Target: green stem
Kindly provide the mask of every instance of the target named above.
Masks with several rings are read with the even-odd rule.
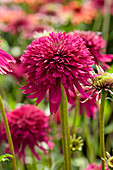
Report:
[[[48,153],[49,151],[48,156],[48,160],[49,166],[49,170],[51,170],[52,165],[51,154],[51,150],[49,148]]]
[[[87,122],[86,115],[85,111],[84,110],[83,118],[84,124],[84,128],[86,141],[88,153],[88,158],[91,165],[94,161],[94,154],[93,150],[91,137]]]
[[[37,165],[36,159],[35,158],[33,154],[32,153],[31,151],[32,162],[33,160],[32,165],[33,170],[38,170]]]
[[[70,145],[70,131],[68,119],[69,119],[68,116],[68,108],[67,97],[65,93],[65,119],[67,120],[65,120],[67,135],[67,140],[68,154],[69,167],[71,170],[71,158]]]
[[[98,14],[98,15],[94,22],[93,26],[92,27],[92,31],[96,31],[95,32],[99,31],[102,24],[102,17],[99,11]]]
[[[5,111],[2,100],[1,95],[0,96],[0,108],[2,115],[3,119],[6,132],[9,145],[11,153],[13,156],[12,160],[13,164],[13,169],[16,170],[17,170],[16,165],[16,161],[15,157],[13,144],[10,131],[7,119],[5,112]]]
[[[67,131],[66,125],[67,126],[66,122],[67,120],[65,111],[66,111],[65,107],[67,108],[66,104],[66,100],[64,95],[63,92],[63,88],[61,84],[61,98],[60,111],[61,125],[62,139],[63,154],[64,156],[64,170],[71,170],[70,164],[69,160],[70,162],[69,150],[68,146],[69,142],[67,142],[67,138],[68,140],[67,134],[69,135]]]
[[[100,133],[99,131],[100,135],[100,146],[101,154],[101,158],[105,159],[105,150],[104,135],[104,110],[105,102],[107,94],[108,93],[104,90],[102,90],[101,103],[100,108],[99,119]],[[105,161],[101,159],[102,166],[102,170],[105,170]]]
[[[71,135],[75,134],[75,133],[76,120],[78,120],[78,116],[79,108],[79,100],[76,100],[75,112],[74,115],[73,122],[71,130]]]

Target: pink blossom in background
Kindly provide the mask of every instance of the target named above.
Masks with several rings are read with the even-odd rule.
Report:
[[[101,10],[102,13],[106,13],[107,9],[106,10],[106,6],[104,6],[104,4],[105,0],[91,0],[93,6],[98,9]],[[110,3],[111,1],[110,8],[110,14],[113,15],[113,1],[111,0],[107,0],[107,3]]]
[[[58,109],[56,113],[51,116],[51,121],[53,121],[57,123],[59,126],[61,122],[60,117],[60,109]]]
[[[73,96],[73,100],[75,101],[75,104],[71,106],[70,110],[69,108],[70,112],[75,106],[76,108],[76,102],[77,102],[76,100],[79,100],[79,115],[83,115],[82,114],[85,108],[85,111],[86,115],[89,119],[90,118],[92,117],[93,119],[96,118],[96,114],[99,108],[98,104],[97,103],[96,98],[97,94],[95,92],[92,97],[90,97],[87,101],[86,99],[88,98],[80,94],[79,97],[79,99],[77,99],[75,95],[70,91],[70,94],[72,98]],[[89,97],[93,92],[94,91],[92,91],[91,91],[87,93]],[[84,91],[88,92],[86,91],[90,90],[88,88],[84,88]]]
[[[96,8],[95,8],[90,4],[92,3],[87,2],[81,3],[78,1],[71,1],[69,2],[65,5],[62,6],[62,14],[63,12],[66,16],[67,14],[70,15],[72,24],[76,25],[77,24],[84,23],[89,24],[91,23],[93,19],[95,19],[97,15],[97,11]]]
[[[85,101],[87,98],[81,95],[80,97],[79,110],[79,114],[81,115],[82,114],[84,109],[85,109],[86,116],[89,118],[92,117],[92,118],[96,118],[96,114],[99,108],[98,104],[97,103],[96,98],[97,94],[95,92],[92,97],[91,97],[86,101]],[[87,93],[89,96],[92,94],[92,91],[91,91]],[[84,101],[86,102],[83,102]]]
[[[16,62],[14,58],[6,52],[1,49],[0,50],[0,74],[6,74],[7,72],[11,72],[11,68],[9,66],[9,62],[11,62],[15,63]],[[0,40],[0,42],[1,42],[1,41]]]
[[[39,24],[37,25],[30,25],[23,31],[22,36],[27,39],[33,39],[34,34],[37,33],[43,33],[45,31],[49,31],[53,28],[47,25],[43,25]]]
[[[26,3],[31,4],[40,3],[38,4],[43,3],[47,3],[52,2],[50,3],[54,2],[53,3],[55,2],[60,3],[64,2],[64,0],[11,0],[15,3]]]
[[[18,34],[20,32],[24,31],[24,29],[26,29],[30,24],[29,19],[28,21],[26,17],[21,17],[23,18],[17,18],[8,24],[7,27],[6,32],[10,32],[12,34]]]
[[[11,8],[5,5],[0,5],[0,23],[2,23],[6,24],[11,22],[15,20],[16,19],[21,18],[21,17],[26,15],[25,11],[23,10],[18,6],[12,6]]]
[[[102,170],[101,165],[102,164],[98,165],[95,163],[91,164],[93,165],[88,164],[86,169],[83,170]],[[106,167],[108,166],[105,166],[105,170],[111,170]]]
[[[51,150],[52,149],[54,145],[51,141],[51,139],[49,142],[49,138],[52,137],[48,135],[48,132],[50,132],[49,121],[49,117],[45,115],[44,111],[39,109],[35,106],[33,105],[27,104],[22,106],[21,107],[7,113],[7,117],[10,129],[13,142],[14,146],[15,154],[19,154],[18,155],[19,160],[22,156],[23,157],[23,161],[25,164],[25,150],[27,146],[28,146],[34,155],[39,161],[40,159],[38,154],[35,150],[35,146],[44,151],[45,155],[47,152],[42,145],[42,142],[45,142],[48,146]],[[1,132],[0,136],[0,140],[3,141],[4,139],[7,143],[7,138],[3,121],[3,119],[1,123],[1,128],[0,132]],[[9,148],[6,150],[9,151]]]
[[[37,15],[40,21],[41,22],[47,24],[59,24],[57,25],[61,24],[64,24],[65,20],[65,18],[63,17],[61,12],[62,4],[54,3],[46,3],[44,4],[40,7],[38,12]]]
[[[69,93],[69,89],[70,90],[75,94],[74,85],[79,91],[79,92],[86,96],[88,96],[86,94],[79,83],[80,82],[84,84],[85,84],[88,78],[91,77],[90,71],[92,70],[91,65],[93,64],[92,57],[89,52],[87,48],[86,48],[82,39],[76,36],[76,37],[70,35],[66,35],[66,33],[58,32],[60,33],[50,33],[49,36],[40,37],[35,40],[29,45],[28,45],[27,49],[21,58],[22,64],[25,71],[28,74],[27,83],[24,87],[21,88],[25,94],[32,94],[28,96],[28,97],[32,99],[37,98],[36,102],[37,104],[41,102],[41,101],[44,97],[48,89],[49,91],[49,99],[50,111],[51,113],[55,113],[58,109],[60,104],[61,98],[61,89],[60,84],[62,81],[62,84],[67,94],[68,102],[72,104],[74,103],[73,98],[72,99]]]
[[[89,31],[80,31],[76,30],[68,34],[71,34],[75,36],[79,35],[85,42],[86,47],[88,48],[91,54],[94,58],[95,64],[97,64],[101,65],[105,68],[109,68],[109,65],[105,63],[107,62],[111,62],[113,59],[113,55],[108,54],[104,54],[101,52],[105,52],[106,43],[104,39],[103,39],[101,35],[99,35],[95,32]]]

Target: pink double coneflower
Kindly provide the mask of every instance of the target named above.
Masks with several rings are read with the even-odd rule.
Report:
[[[101,35],[99,35],[95,32],[89,31],[80,31],[76,30],[68,34],[73,34],[71,35],[77,36],[77,35],[81,37],[85,42],[86,47],[88,48],[91,54],[94,58],[95,64],[97,64],[98,66],[98,64],[103,66],[105,68],[109,68],[109,65],[105,63],[107,62],[111,62],[113,58],[113,55],[107,54],[103,54],[103,52],[105,52],[106,43],[104,39],[103,39]]]
[[[75,95],[75,91],[74,86],[78,89],[79,92],[86,96],[88,96],[86,94],[79,83],[85,84],[88,78],[91,77],[90,71],[92,70],[91,66],[93,63],[92,58],[89,51],[88,50],[85,46],[83,40],[79,37],[75,37],[71,35],[66,35],[66,33],[58,32],[60,33],[50,33],[49,36],[46,36],[38,38],[31,43],[27,48],[27,49],[21,58],[22,64],[25,71],[28,75],[27,80],[27,84],[23,87],[20,89],[24,90],[23,93],[32,95],[27,96],[32,99],[37,98],[36,102],[37,104],[41,102],[41,101],[44,97],[47,91],[49,91],[49,99],[50,111],[51,113],[56,112],[59,107],[61,99],[61,82],[66,92],[68,100],[68,102],[72,104],[74,103],[73,99],[69,93],[70,89]]]
[[[86,169],[84,170],[102,170],[101,164],[99,165],[98,165],[95,163],[91,164],[93,165],[88,164]],[[111,170],[106,167],[108,166],[105,166],[105,170]]]
[[[36,106],[28,104],[26,105],[24,105],[19,108],[17,108],[14,110],[7,113],[7,117],[11,133],[12,139],[14,146],[15,154],[19,154],[18,155],[19,160],[22,156],[23,158],[23,163],[25,163],[25,150],[27,146],[28,146],[34,155],[38,160],[40,159],[38,154],[35,150],[35,146],[44,151],[45,155],[47,152],[47,151],[43,146],[42,144],[43,142],[47,144],[49,148],[53,149],[53,144],[50,140],[49,142],[50,135],[49,137],[48,132],[50,132],[49,121],[49,117],[45,115],[44,111],[43,111],[39,109]],[[1,122],[0,139],[1,141],[5,140],[7,143],[7,138],[3,121]],[[9,151],[9,148],[7,148],[7,151]]]
[[[96,113],[99,107],[97,103],[96,98],[97,94],[95,94],[97,93],[93,94],[93,96],[86,101],[85,101],[87,98],[81,95],[80,97],[80,101],[81,101],[79,104],[79,114],[81,115],[82,114],[84,109],[85,109],[86,116],[89,118],[92,117],[92,118],[96,118]],[[90,96],[92,92],[90,91],[91,92],[87,93],[89,96]]]

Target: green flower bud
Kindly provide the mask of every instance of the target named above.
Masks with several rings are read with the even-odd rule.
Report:
[[[71,135],[70,140],[70,147],[73,152],[78,151],[76,150],[81,151],[82,149],[83,143],[83,139],[82,141],[81,137],[76,138],[76,135],[74,133],[73,138]]]

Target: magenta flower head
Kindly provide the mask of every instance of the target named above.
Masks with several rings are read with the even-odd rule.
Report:
[[[9,66],[9,62],[11,62],[15,63],[16,62],[14,58],[6,52],[0,49],[0,74],[6,74],[7,72],[11,72],[11,70]],[[1,42],[1,41],[0,40],[0,42]]]
[[[106,44],[105,40],[100,36],[102,35],[98,35],[96,32],[88,31],[80,31],[76,30],[68,34],[71,34],[75,36],[79,35],[85,42],[86,47],[88,48],[91,54],[94,58],[95,64],[103,66],[105,68],[109,68],[109,65],[105,63],[107,62],[111,62],[113,59],[113,55],[107,54],[103,54],[101,53],[105,51]]]
[[[86,169],[84,170],[102,170],[101,165],[102,164],[98,165],[95,163],[91,164],[93,165],[88,164]],[[105,166],[105,170],[111,170],[106,167],[108,166]]]
[[[74,103],[74,102],[69,93],[69,89],[70,90],[75,94],[74,85],[79,91],[79,92],[86,96],[87,96],[85,92],[83,90],[79,83],[80,81],[83,85],[86,82],[89,77],[91,77],[90,71],[92,70],[91,66],[93,63],[92,58],[89,51],[88,50],[85,46],[83,40],[79,37],[75,37],[71,35],[66,35],[66,33],[58,32],[60,33],[50,33],[49,36],[46,36],[38,38],[31,43],[27,48],[26,53],[22,55],[21,60],[26,73],[28,73],[27,83],[28,84],[21,88],[23,91],[24,89],[23,93],[28,94],[32,93],[28,97],[32,99],[37,98],[36,102],[37,104],[41,102],[41,101],[44,97],[48,89],[49,91],[49,98],[50,112],[52,113],[57,111],[59,107],[61,99],[61,82],[67,94],[68,102],[72,104]]]
[[[14,110],[7,113],[7,117],[10,129],[13,142],[14,146],[15,154],[18,154],[19,160],[22,156],[23,157],[23,161],[25,164],[25,148],[28,146],[31,150],[34,155],[38,160],[40,159],[38,154],[35,150],[34,147],[36,146],[40,149],[44,151],[45,155],[47,153],[46,150],[41,144],[44,142],[48,145],[48,147],[52,149],[53,147],[53,143],[50,141],[49,140],[50,136],[47,135],[48,132],[50,132],[49,122],[48,121],[49,117],[45,115],[44,111],[38,109],[36,106],[28,104],[29,105],[24,105],[19,108],[17,108]],[[0,137],[1,141],[5,140],[7,143],[7,138],[3,121],[2,119],[1,126],[1,132]],[[9,151],[9,148],[6,150]]]

